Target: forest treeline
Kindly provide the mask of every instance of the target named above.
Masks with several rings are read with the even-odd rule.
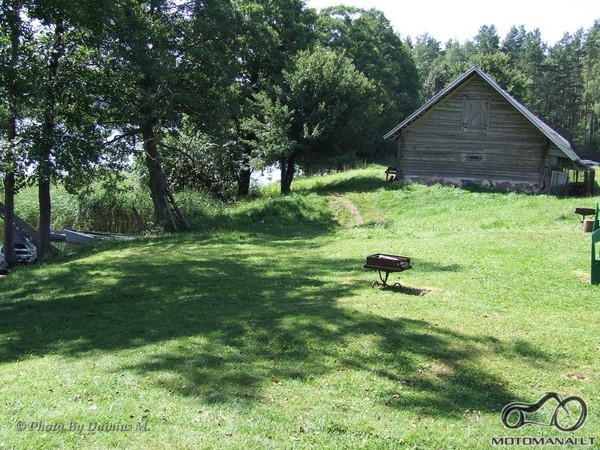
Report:
[[[276,164],[281,170],[281,193],[289,193],[296,170],[311,172],[333,169],[360,161],[389,159],[394,150],[381,136],[473,63],[480,66],[525,105],[573,141],[582,156],[598,157],[600,142],[597,130],[600,107],[600,22],[547,47],[538,31],[516,27],[502,40],[493,26],[483,26],[473,41],[440,43],[427,34],[413,41],[402,39],[382,12],[341,6],[318,11],[306,7],[302,0],[146,0],[3,0],[0,7],[0,152],[7,225],[14,221],[14,195],[26,183],[38,185],[40,207],[38,256],[50,252],[51,186],[57,179],[72,192],[82,191],[93,181],[126,171],[135,171],[147,186],[154,208],[154,225],[174,229],[190,227],[176,200],[178,190],[199,189],[225,200],[242,198],[250,193],[252,171]],[[8,263],[13,262],[11,227],[6,225],[4,239]]]
[[[474,39],[462,44],[452,40],[443,46],[428,34],[418,37],[414,43],[409,43],[419,73],[421,85],[421,99],[429,98],[473,65],[477,65],[490,75],[505,89],[524,105],[572,142],[581,157],[600,158],[600,135],[598,131],[600,108],[600,22],[598,19],[589,30],[580,29],[573,34],[565,33],[562,39],[553,45],[544,43],[539,29],[527,30],[522,26],[513,26],[506,36],[501,40],[494,25],[483,25]]]

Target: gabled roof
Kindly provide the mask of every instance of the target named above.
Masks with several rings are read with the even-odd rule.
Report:
[[[410,125],[435,105],[452,93],[474,74],[478,75],[484,80],[505,99],[531,123],[535,127],[562,151],[567,158],[583,166],[587,167],[571,147],[569,142],[504,90],[490,77],[475,65],[466,72],[437,94],[384,136],[384,139],[398,139],[400,131]]]

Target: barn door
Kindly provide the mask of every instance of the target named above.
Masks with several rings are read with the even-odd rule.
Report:
[[[553,171],[551,177],[551,195],[565,196],[567,193],[568,176],[566,172],[558,171]]]

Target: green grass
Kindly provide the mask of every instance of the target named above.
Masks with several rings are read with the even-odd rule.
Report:
[[[600,437],[600,337],[599,288],[589,284],[590,235],[582,233],[572,210],[576,206],[594,206],[600,199],[573,199],[468,191],[447,187],[385,184],[381,166],[332,175],[297,179],[292,196],[280,197],[267,189],[259,198],[228,209],[213,210],[199,222],[211,225],[202,232],[142,239],[133,243],[103,245],[69,258],[15,271],[0,281],[0,448],[391,448],[472,449],[489,448],[492,437],[515,436]],[[536,402],[547,391],[583,397],[590,411],[585,426],[575,433],[563,433],[552,428],[528,427],[515,431],[503,428],[499,411],[510,401]],[[389,277],[404,287],[382,290],[369,287],[377,274],[361,268],[367,255],[380,252],[411,256],[414,269]],[[85,431],[39,431],[39,421],[46,426],[82,424]],[[88,431],[89,424],[132,426],[132,431]],[[538,413],[537,419],[549,422],[553,408]],[[138,423],[147,423],[147,431],[134,430]],[[346,207],[352,202],[361,220]]]

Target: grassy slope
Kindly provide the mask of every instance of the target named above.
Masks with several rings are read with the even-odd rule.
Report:
[[[19,270],[0,281],[0,405],[0,447],[9,447],[245,448],[483,448],[498,436],[566,436],[551,428],[529,427],[514,432],[503,427],[498,413],[510,401],[536,402],[547,390],[585,398],[590,417],[578,436],[600,436],[600,339],[599,290],[589,284],[589,235],[583,234],[571,210],[576,206],[593,206],[599,198],[587,200],[472,192],[443,187],[385,185],[382,168],[371,168],[327,177],[299,180],[294,186],[297,193],[287,198],[265,197],[241,205],[214,220],[220,229],[208,232],[142,240],[130,245],[109,245],[65,261]],[[366,256],[377,251],[412,256],[415,269],[390,278],[403,282],[403,289],[370,289],[376,274],[361,268]],[[65,432],[16,430],[19,419],[29,428],[38,420],[49,426],[93,423],[131,425],[147,421],[149,431]],[[551,408],[537,418],[549,421]],[[352,215],[348,201],[357,206]]]

